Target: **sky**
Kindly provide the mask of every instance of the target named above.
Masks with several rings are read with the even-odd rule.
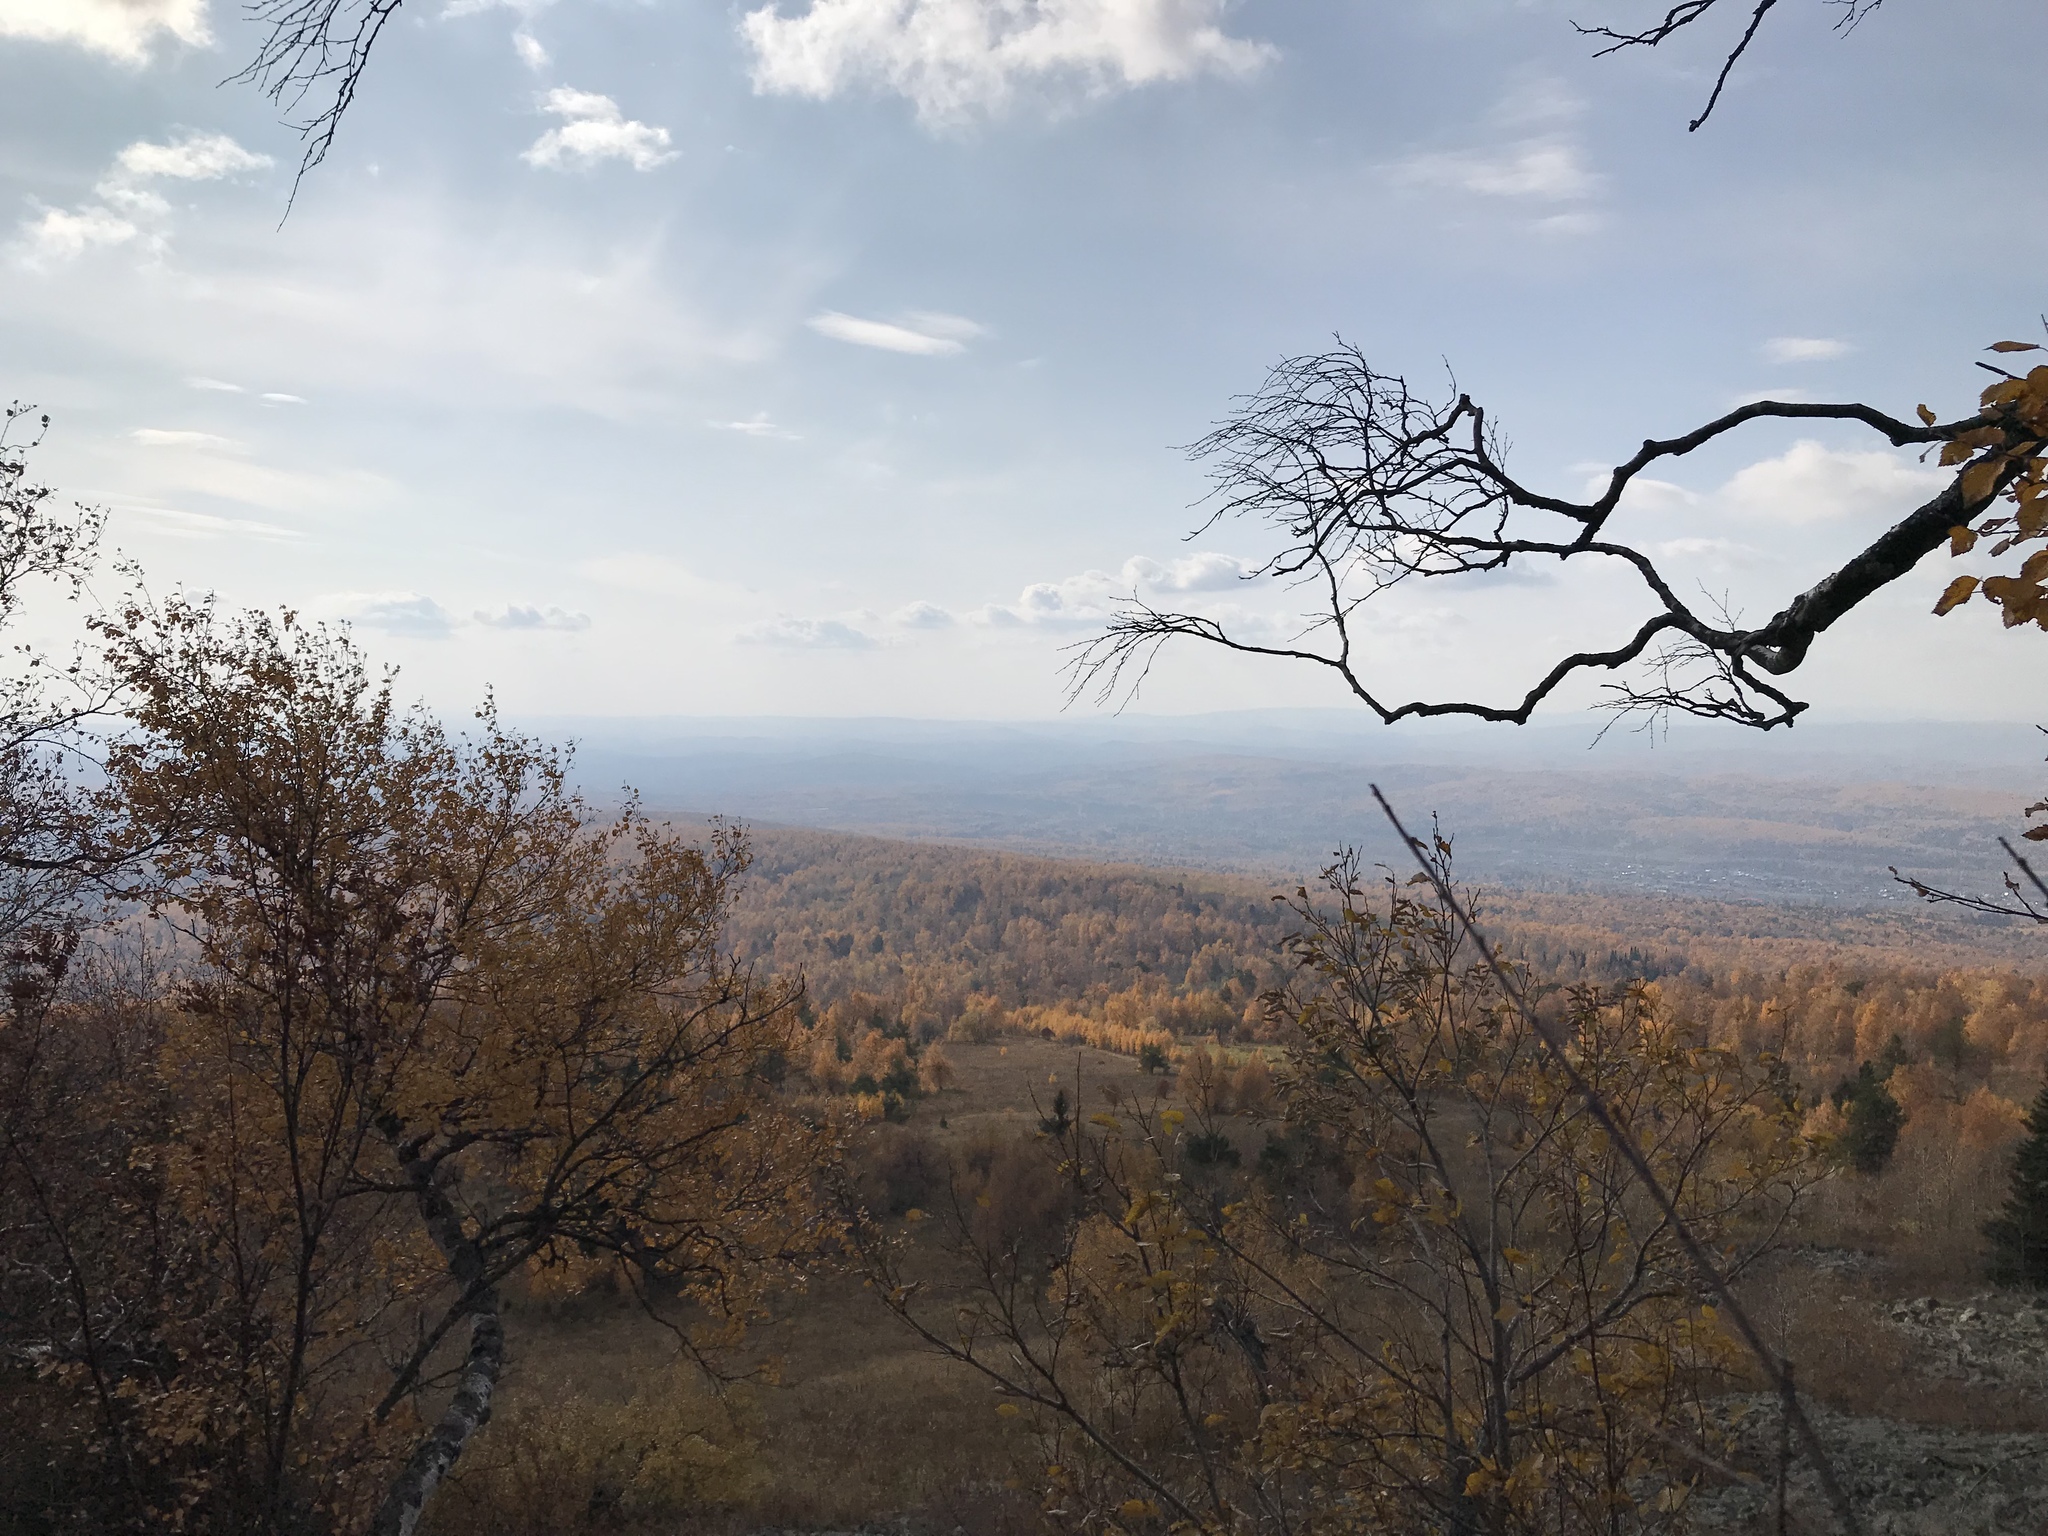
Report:
[[[1603,60],[1571,24],[1659,13],[1630,0],[738,0],[407,0],[328,156],[291,194],[302,143],[278,103],[234,81],[261,34],[228,0],[0,0],[0,392],[51,413],[37,474],[110,514],[110,541],[149,584],[343,621],[433,707],[458,710],[490,689],[513,716],[774,715],[1042,718],[1063,707],[1062,662],[1124,596],[1205,609],[1265,638],[1294,632],[1305,595],[1241,576],[1275,547],[1266,529],[1224,522],[1191,539],[1204,472],[1182,452],[1280,360],[1343,339],[1428,391],[1464,388],[1488,405],[1524,482],[1575,495],[1603,465],[1760,395],[1968,411],[1984,344],[2039,329],[2048,206],[1998,146],[2032,121],[2048,15],[2034,0],[1884,6],[1846,36],[1822,0],[1779,6],[1708,125],[1689,135],[1728,31]],[[1616,525],[1670,561],[1678,583],[1761,620],[1939,485],[1929,468],[1861,429],[1767,425],[1658,474]],[[1927,610],[1953,570],[1936,558],[1828,634],[1795,680],[1821,719],[2039,718],[2044,634],[2005,635],[1986,604],[1937,620]],[[1365,626],[1369,671],[1388,693],[1514,698],[1560,648],[1626,636],[1645,612],[1624,580],[1532,578],[1394,595]],[[1161,660],[1137,706],[1165,712],[1345,704],[1326,673],[1186,645]]]

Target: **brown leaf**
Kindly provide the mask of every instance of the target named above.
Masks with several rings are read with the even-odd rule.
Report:
[[[1949,530],[1950,549],[1952,557],[1961,555],[1971,550],[1977,542],[1979,536],[1976,530],[1963,525],[1956,525]]]
[[[2036,350],[2041,350],[2040,344],[2026,343],[2007,340],[1992,344],[1987,350],[2000,353],[2007,353]]]
[[[1988,500],[1993,493],[2002,465],[1998,459],[1984,459],[1978,461],[1965,470],[1961,478],[1961,493],[1966,506]]]
[[[1936,616],[1944,615],[1974,595],[1979,583],[1979,578],[1965,575],[1957,577],[1949,584],[1933,609]]]

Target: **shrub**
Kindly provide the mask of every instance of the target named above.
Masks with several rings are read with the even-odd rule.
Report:
[[[1865,1062],[1853,1078],[1844,1079],[1833,1092],[1831,1098],[1844,1115],[1847,1123],[1837,1142],[1842,1153],[1856,1170],[1867,1175],[1881,1172],[1892,1159],[1905,1120],[1901,1107],[1886,1086],[1890,1073],[1878,1063]]]
[[[605,1405],[582,1393],[529,1392],[520,1405],[493,1418],[450,1479],[449,1496],[435,1502],[422,1526],[425,1536],[559,1536],[673,1528],[678,1521],[713,1507],[738,1503],[764,1479],[760,1452],[733,1404],[716,1401],[687,1366],[652,1377],[629,1401]]]
[[[2009,1179],[2009,1193],[1999,1215],[1986,1225],[1985,1234],[1991,1244],[1991,1278],[2003,1284],[2039,1288],[2048,1287],[2048,1086],[2044,1086],[2027,1119],[2027,1135],[2015,1152]]]

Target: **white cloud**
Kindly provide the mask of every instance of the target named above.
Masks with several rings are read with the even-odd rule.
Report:
[[[125,513],[146,519],[150,531],[164,536],[192,540],[211,540],[227,537],[248,537],[275,542],[294,540],[304,537],[299,531],[256,520],[226,518],[176,509],[144,506],[128,506],[120,509]]]
[[[243,386],[212,378],[195,376],[186,380],[188,387],[204,391],[240,394],[245,392]]]
[[[378,593],[338,593],[319,599],[313,607],[322,614],[393,635],[418,638],[444,638],[452,634],[457,624],[452,614],[431,598],[411,591]]]
[[[1162,592],[1225,590],[1237,587],[1249,576],[1252,568],[1247,562],[1220,553],[1206,552],[1182,557],[1165,566],[1144,557],[1134,557],[1125,564],[1123,574],[1132,585],[1144,584]]]
[[[1851,517],[1867,520],[1893,518],[1930,498],[1947,477],[1885,450],[1840,451],[1811,440],[1800,440],[1782,454],[1744,467],[1714,491],[1703,494],[1670,482],[1640,476],[1631,482],[1621,501],[1626,510],[1656,515],[1733,516],[1785,525],[1806,524]],[[1705,542],[1681,538],[1660,547],[1671,553],[1708,553]],[[1604,471],[1590,475],[1584,493],[1590,500],[1606,492],[1610,474]]]
[[[1763,354],[1769,361],[1780,364],[1831,360],[1839,358],[1854,350],[1849,343],[1837,339],[1798,337],[1776,337],[1767,341],[1762,348]]]
[[[194,430],[142,428],[131,432],[132,439],[140,445],[148,447],[173,447],[223,451],[238,451],[242,446],[229,438]]]
[[[135,238],[140,232],[137,225],[103,206],[89,205],[78,210],[45,209],[40,216],[24,224],[16,252],[25,265],[38,268],[75,259],[90,248],[119,246]]]
[[[125,181],[159,178],[190,180],[214,180],[238,173],[268,168],[274,163],[270,156],[245,149],[226,134],[194,133],[164,145],[141,140],[124,148],[115,159],[115,178]]]
[[[677,157],[667,129],[624,118],[619,106],[608,96],[557,86],[542,98],[542,110],[563,119],[562,126],[546,131],[521,157],[533,166],[554,169],[587,169],[607,159],[623,159],[637,171],[648,172]]]
[[[1624,489],[1620,505],[1629,510],[1655,514],[1683,512],[1699,507],[1704,499],[1700,494],[1675,483],[1638,475]],[[1596,500],[1605,494],[1611,482],[1611,470],[1602,470],[1590,476],[1584,488],[1588,500]]]
[[[715,430],[733,432],[744,436],[791,441],[800,441],[799,436],[771,421],[766,412],[758,412],[744,420],[720,421],[709,421],[705,424]]]
[[[211,41],[206,14],[206,0],[0,0],[0,36],[75,45],[129,64],[142,64],[161,33],[189,46],[201,46]]]
[[[513,46],[522,63],[529,69],[538,71],[546,67],[551,61],[548,51],[539,41],[528,32],[521,30],[514,33],[512,37]]]
[[[1599,216],[1580,206],[1602,193],[1606,178],[1589,168],[1573,121],[1585,110],[1583,101],[1558,81],[1534,77],[1510,89],[1486,117],[1493,142],[1468,148],[1416,152],[1386,167],[1387,177],[1396,185],[1555,208],[1533,220],[1532,229],[1546,236],[1575,237],[1599,228]]]
[[[934,630],[952,627],[956,621],[954,615],[946,609],[929,601],[919,600],[906,605],[889,616],[891,623],[905,629]]]
[[[472,615],[477,622],[491,628],[526,631],[554,631],[575,632],[589,629],[591,622],[589,615],[555,606],[543,608],[531,605],[507,605],[496,610],[478,610]]]
[[[1093,569],[1057,582],[1041,582],[1026,586],[1012,605],[988,605],[969,615],[975,622],[1000,626],[1098,624],[1115,612],[1118,604],[1147,590],[1164,595],[1239,589],[1252,569],[1247,562],[1223,554],[1196,552],[1165,565],[1143,556],[1131,556],[1116,574]]]
[[[1867,521],[1891,518],[1931,497],[1949,477],[1882,450],[1848,452],[1831,449],[1816,441],[1802,439],[1781,455],[1749,466],[1734,475],[1718,494],[1738,513],[1779,523],[1798,524],[1852,517]]]
[[[1587,102],[1563,80],[1546,76],[1524,77],[1510,88],[1488,115],[1495,124],[1510,128],[1552,127],[1580,118],[1586,112]]]
[[[880,644],[874,637],[841,620],[801,618],[783,616],[745,628],[734,637],[739,643],[793,649],[871,649]]]
[[[1588,198],[1599,192],[1603,179],[1583,166],[1579,146],[1565,139],[1547,138],[1522,141],[1499,150],[1425,153],[1410,157],[1393,167],[1395,181],[1408,185],[1445,188],[1484,196],[1543,201],[1570,201]]]
[[[1276,56],[1269,44],[1225,35],[1221,23],[1227,0],[812,0],[804,12],[786,17],[774,3],[746,13],[740,28],[755,57],[753,76],[756,92],[826,100],[855,87],[881,89],[909,99],[927,124],[951,122],[1005,107],[1025,81],[1065,82],[1095,93],[1205,75],[1244,76]]]
[[[1663,561],[1687,561],[1717,569],[1754,568],[1767,563],[1761,552],[1752,546],[1738,541],[1715,537],[1684,537],[1660,542],[1651,547],[1651,553]]]
[[[966,342],[984,333],[984,327],[963,317],[931,312],[914,312],[901,324],[866,319],[828,310],[811,318],[806,324],[821,335],[852,344],[915,355],[930,356],[953,355],[964,351]]]
[[[120,246],[141,238],[151,251],[160,251],[166,243],[171,206],[149,183],[163,179],[195,181],[215,180],[272,166],[270,156],[246,150],[227,135],[190,132],[164,145],[140,140],[122,149],[94,189],[100,201],[74,210],[47,209],[25,224],[14,249],[18,260],[37,269],[78,258],[87,248]],[[216,380],[197,387],[217,387]]]
[[[604,585],[653,596],[684,600],[698,605],[717,604],[726,606],[753,601],[738,589],[698,575],[683,564],[668,557],[645,553],[625,553],[584,559],[575,566],[576,574]]]
[[[260,398],[267,404],[304,404],[308,403],[305,397],[283,392],[264,392]]]

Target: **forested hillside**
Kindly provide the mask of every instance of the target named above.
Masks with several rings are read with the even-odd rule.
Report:
[[[737,950],[774,972],[803,971],[817,1008],[858,993],[877,999],[909,1030],[937,1039],[970,1010],[1058,1007],[1100,1017],[1109,1010],[1171,1032],[1257,1038],[1270,1033],[1255,999],[1284,977],[1280,943],[1297,924],[1271,884],[1241,877],[1047,859],[927,842],[905,842],[790,829],[757,832],[757,858],[736,911],[731,935]],[[1733,1044],[1779,1049],[1819,1079],[1878,1056],[1896,1035],[1904,1052],[1978,1080],[2037,1075],[2048,1062],[2048,957],[2032,931],[1906,904],[1877,912],[1691,899],[1481,891],[1495,933],[1548,982],[1653,980],[1669,1002]]]

